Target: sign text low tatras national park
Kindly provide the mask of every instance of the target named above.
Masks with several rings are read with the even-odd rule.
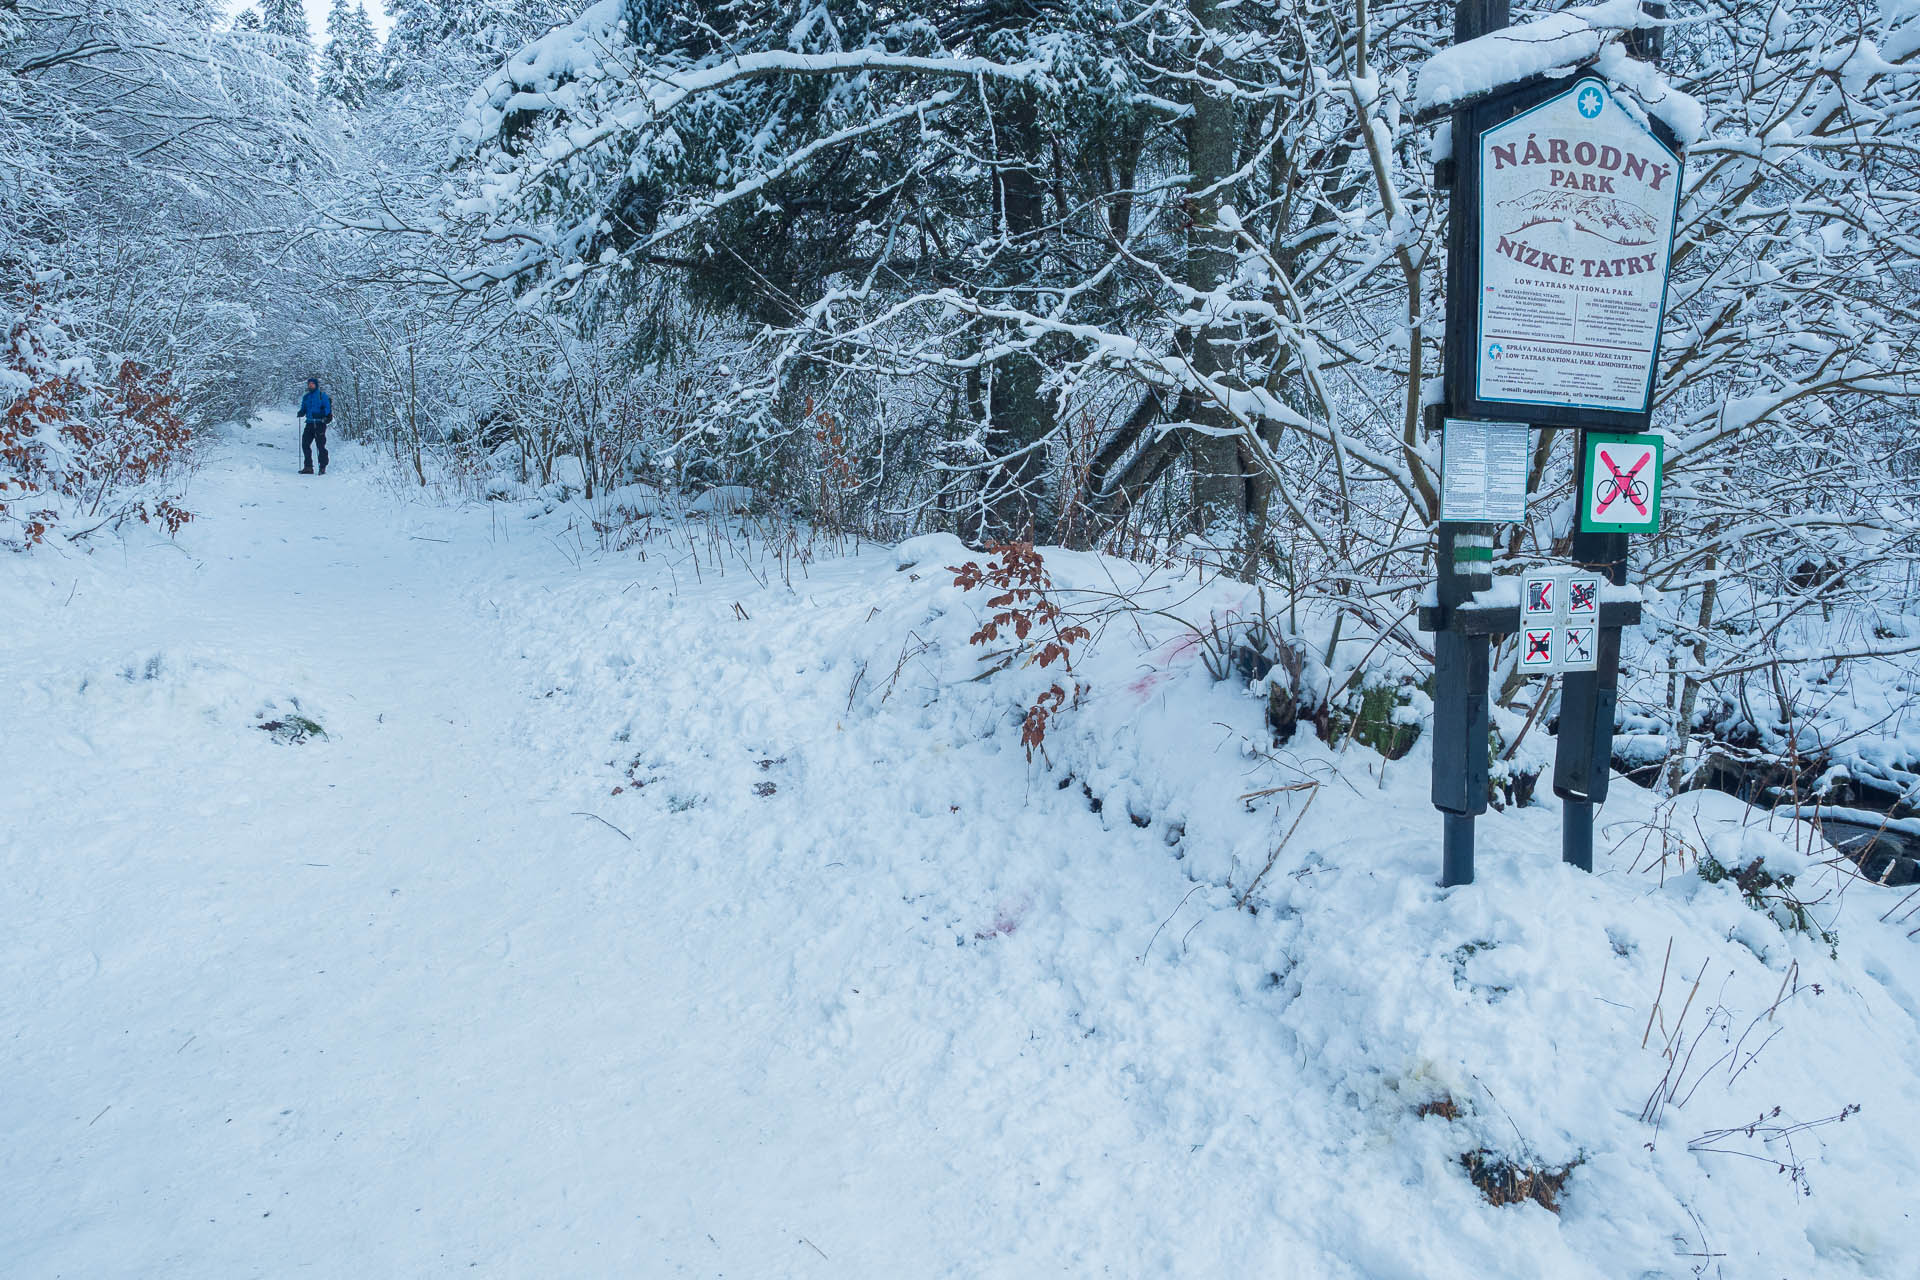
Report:
[[[1480,281],[1476,395],[1486,401],[1632,412],[1646,411],[1658,346],[1679,185],[1680,159],[1598,80],[1588,76],[1552,98],[1481,134],[1479,159]]]

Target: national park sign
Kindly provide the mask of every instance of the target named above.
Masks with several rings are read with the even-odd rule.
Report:
[[[1474,396],[1483,402],[1643,414],[1648,411],[1658,350],[1680,182],[1680,157],[1596,78],[1589,76],[1479,134],[1477,345]]]

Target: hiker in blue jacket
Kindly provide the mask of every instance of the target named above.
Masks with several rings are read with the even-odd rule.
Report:
[[[322,391],[317,377],[308,377],[306,391],[300,403],[296,416],[306,421],[301,438],[302,467],[299,474],[314,474],[312,451],[316,444],[318,454],[318,474],[325,475],[329,458],[326,440],[326,433],[332,414],[330,398]]]

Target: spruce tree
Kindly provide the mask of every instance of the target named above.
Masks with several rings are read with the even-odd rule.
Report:
[[[311,90],[313,51],[311,35],[303,5],[297,0],[263,0],[263,27],[269,34],[280,38],[281,46],[277,53],[293,72],[296,86]]]
[[[458,34],[471,34],[479,29],[485,12],[481,6],[444,0],[389,0],[388,10],[393,20],[385,50],[385,77],[390,82],[406,81],[424,59],[451,37]]]
[[[575,0],[385,0],[392,22],[380,60],[382,80],[389,86],[445,80],[466,83],[495,66],[513,49],[574,17],[582,6]]]
[[[349,28],[355,72],[363,98],[369,92],[378,74],[382,56],[381,44],[367,13],[364,0],[356,4]]]
[[[390,55],[418,54],[437,38],[440,6],[431,0],[389,0],[388,9],[392,22],[387,48]]]
[[[359,106],[364,99],[365,81],[361,78],[360,57],[355,47],[355,35],[352,28],[352,16],[345,0],[333,0],[326,22],[327,43],[322,57],[319,86],[322,95],[349,107]]]

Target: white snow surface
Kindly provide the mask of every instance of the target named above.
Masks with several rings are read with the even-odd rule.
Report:
[[[1414,112],[1423,115],[1458,106],[1535,76],[1567,76],[1589,67],[1633,92],[1643,108],[1673,129],[1683,146],[1699,139],[1704,132],[1704,111],[1699,102],[1670,84],[1654,65],[1629,58],[1617,40],[1626,32],[1655,24],[1636,0],[1608,0],[1598,5],[1570,8],[1541,15],[1437,51],[1418,70]]]
[[[427,505],[387,479],[380,456],[344,443],[327,478],[294,475],[291,420],[269,414],[209,449],[177,546],[146,533],[89,556],[48,551],[0,560],[0,913],[0,1271],[9,1276],[719,1276],[1908,1277],[1920,1273],[1910,1189],[1920,1184],[1920,967],[1898,893],[1845,879],[1724,795],[1668,804],[1616,780],[1595,876],[1557,863],[1558,811],[1540,803],[1483,820],[1479,883],[1441,891],[1424,746],[1399,762],[1310,740],[1271,749],[1257,691],[1210,677],[1193,633],[1156,614],[1116,618],[1079,647],[1074,672],[1021,666],[977,682],[980,597],[952,586],[950,538],[781,567],[720,517],[603,553],[576,507]],[[1800,875],[1837,947],[1787,931],[1676,857],[1650,871],[1662,815],[1674,840]],[[1573,1168],[1555,1213],[1483,1200],[1459,1159],[1475,1149]],[[1086,686],[1030,765],[1017,741],[1023,707],[1054,679]],[[1107,590],[1140,571],[1086,554],[1047,553],[1057,584]],[[1244,588],[1186,583],[1158,602],[1190,619],[1247,608]],[[1322,788],[1244,911],[1233,905],[1300,815],[1304,791],[1241,797],[1310,778]],[[297,710],[326,735],[288,744],[257,726]],[[1678,1082],[1657,1126],[1640,1118],[1663,1076]],[[1416,1113],[1449,1096],[1459,1116]]]

